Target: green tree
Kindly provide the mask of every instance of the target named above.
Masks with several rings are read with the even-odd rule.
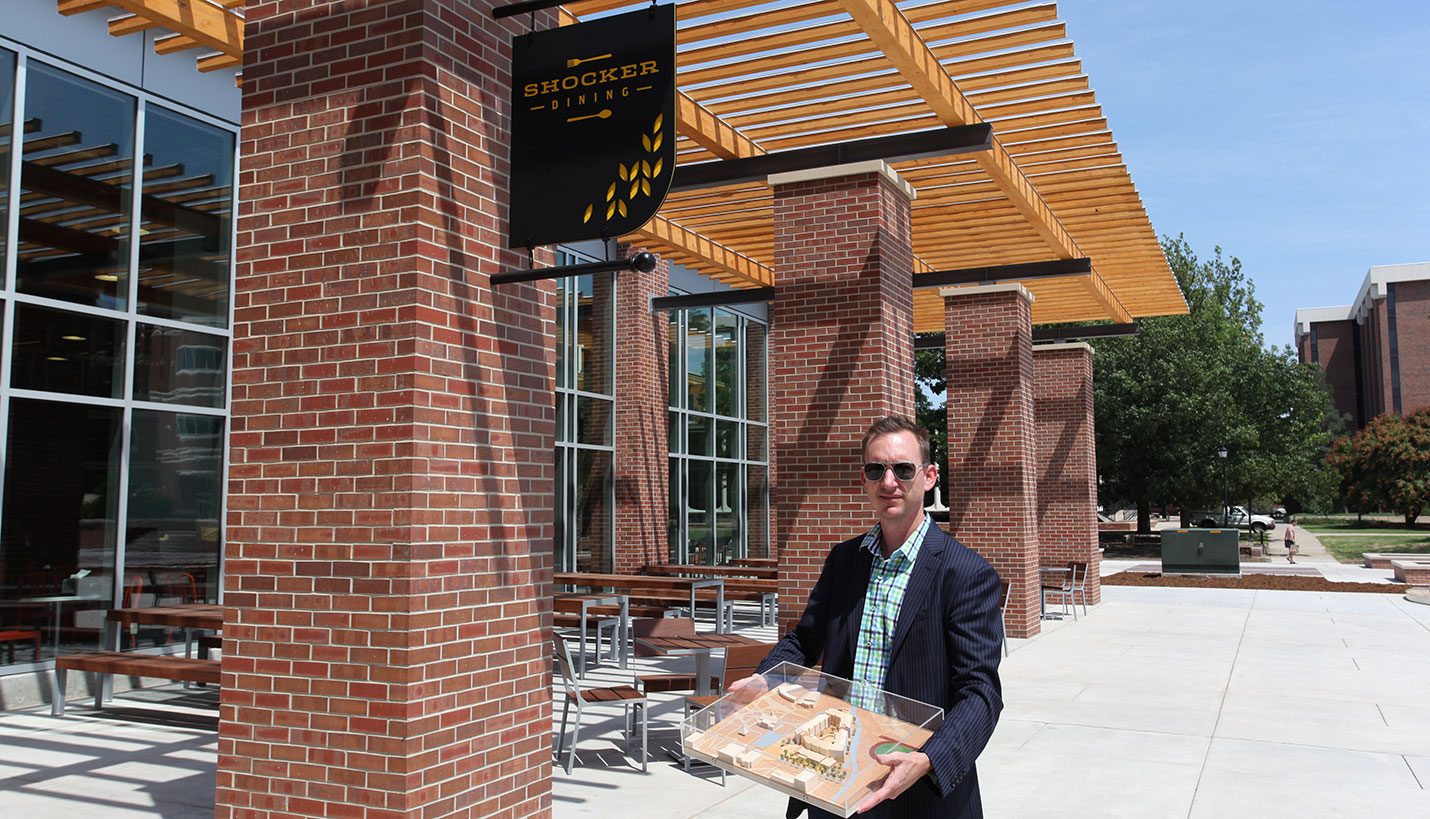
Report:
[[[1403,516],[1406,526],[1412,526],[1430,498],[1430,408],[1422,408],[1407,416],[1389,413],[1379,416],[1358,433],[1337,442],[1328,461],[1340,473],[1342,494],[1349,508],[1359,512],[1391,511]]]
[[[925,349],[916,349],[914,355],[916,384],[915,389],[916,422],[930,432],[931,457],[940,467],[940,483],[944,500],[948,499],[947,482],[947,413],[942,398],[945,394],[945,355],[942,347]]]
[[[1238,259],[1223,260],[1220,247],[1208,261],[1200,261],[1184,238],[1163,237],[1163,250],[1189,307],[1188,315],[1144,318],[1137,336],[1102,339],[1095,342],[1094,375],[1097,454],[1102,502],[1129,501],[1137,504],[1140,531],[1150,531],[1150,507],[1155,504],[1175,504],[1186,518],[1194,509],[1221,506],[1225,466],[1229,500],[1263,502],[1288,497],[1303,499],[1304,506],[1317,507],[1333,492],[1335,475],[1322,461],[1332,438],[1327,422],[1334,413],[1320,368],[1298,363],[1291,348],[1267,349],[1260,331],[1261,307]],[[1231,454],[1224,465],[1216,453],[1223,443]]]

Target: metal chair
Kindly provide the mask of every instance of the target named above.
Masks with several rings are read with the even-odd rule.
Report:
[[[1071,609],[1075,622],[1078,618],[1076,606],[1072,604],[1072,570],[1060,567],[1056,569],[1050,569],[1040,572],[1040,590],[1043,602],[1043,609],[1046,610],[1046,600],[1051,595],[1061,595],[1064,613]]]
[[[730,645],[725,650],[725,660],[719,687],[721,691],[727,690],[734,682],[756,673],[759,665],[769,653],[774,644],[770,643],[757,643],[748,645]],[[722,694],[687,696],[685,700],[685,715],[688,720],[692,711],[707,707],[717,701]],[[687,755],[684,760],[684,768],[688,773],[690,766],[690,759]],[[722,787],[726,785],[727,773],[721,768]]]
[[[1067,565],[1071,575],[1071,589],[1073,596],[1073,605],[1076,606],[1076,595],[1081,595],[1084,615],[1088,614],[1086,585],[1089,563],[1085,561],[1069,561]]]
[[[565,698],[556,754],[559,760],[564,744],[567,721],[572,703],[576,703],[576,720],[572,730],[569,753],[565,768],[566,774],[571,772],[582,719],[586,704],[621,704],[625,714],[626,754],[630,755],[630,743],[633,726],[632,707],[639,711],[641,723],[641,770],[646,773],[648,764],[648,712],[647,701],[644,695],[631,686],[625,685],[596,688],[582,688],[574,672],[566,643],[559,635],[554,635],[554,659],[565,688]]]

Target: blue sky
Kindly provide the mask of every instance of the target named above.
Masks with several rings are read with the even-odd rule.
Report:
[[[1430,261],[1430,4],[1424,0],[1299,1],[1063,0],[1058,7],[1158,235],[1183,233],[1202,259],[1217,246],[1240,259],[1265,307],[1262,328],[1270,345],[1290,344],[1295,309],[1351,303],[1369,266]]]

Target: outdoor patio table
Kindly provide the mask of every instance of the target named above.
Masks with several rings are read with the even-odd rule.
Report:
[[[161,606],[111,609],[107,614],[102,649],[108,651],[119,651],[121,627],[127,624],[175,628],[184,630],[185,658],[192,656],[191,632],[195,630],[222,630],[225,607],[215,604],[176,604]],[[110,696],[112,689],[112,678],[107,675],[101,675],[104,698]]]
[[[716,590],[716,631],[724,631],[723,614],[725,609],[724,578],[668,577],[616,574],[560,572],[555,574],[554,583],[559,586],[577,586],[589,588],[603,588],[624,589],[639,598],[641,590],[665,590],[688,591],[691,609],[691,618],[695,616],[698,589],[712,587]]]
[[[578,662],[578,677],[585,679],[586,647],[589,613],[592,608],[599,605],[619,605],[618,649],[617,654],[620,668],[627,669],[627,649],[630,633],[629,608],[629,598],[627,594],[609,593],[556,593],[553,600],[578,602],[580,607],[580,658]],[[597,634],[597,644],[599,653],[599,634]]]
[[[637,637],[635,641],[641,645],[663,655],[670,656],[696,654],[696,695],[708,695],[714,693],[710,688],[710,655],[714,649],[727,647],[733,645],[746,645],[761,642],[757,639],[735,634],[699,634],[692,637]]]

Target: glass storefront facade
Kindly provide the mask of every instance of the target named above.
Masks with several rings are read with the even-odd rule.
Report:
[[[614,444],[613,329],[614,319],[613,277],[606,274],[557,279],[556,451],[555,456],[556,514],[555,571],[610,572],[614,566],[613,541],[614,485],[612,475]],[[558,252],[558,265],[594,261],[564,248]]]
[[[746,316],[718,308],[702,308],[670,312],[669,357],[669,559],[676,563],[720,564],[734,557],[764,557],[769,549],[766,378],[766,326]]]
[[[105,610],[117,606],[218,600],[228,409],[236,127],[24,49],[0,48],[0,360],[0,425],[5,431],[0,502],[0,672],[23,670],[67,652],[99,648]],[[178,636],[159,629],[127,635],[123,648],[146,649]]]

